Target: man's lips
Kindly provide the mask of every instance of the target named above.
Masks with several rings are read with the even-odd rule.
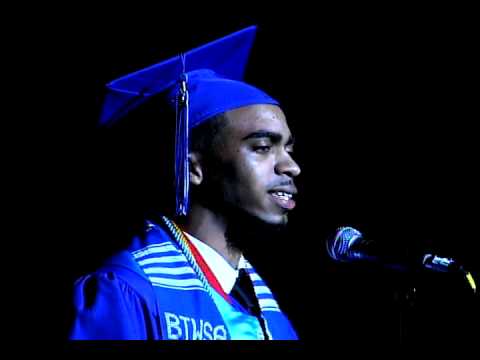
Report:
[[[288,187],[276,188],[269,191],[269,193],[275,203],[279,206],[284,209],[291,210],[295,207],[296,203],[295,204],[294,196],[297,192],[293,185]]]

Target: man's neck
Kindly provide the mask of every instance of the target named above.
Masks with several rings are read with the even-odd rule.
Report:
[[[184,223],[182,224],[185,231],[199,239],[214,249],[227,260],[227,261],[233,268],[237,268],[241,253],[238,249],[231,248],[228,243],[226,237],[227,222],[226,218],[197,203],[191,204],[189,213]]]

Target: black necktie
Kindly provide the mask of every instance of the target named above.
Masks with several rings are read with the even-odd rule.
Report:
[[[239,273],[233,288],[230,294],[233,298],[239,302],[249,313],[258,317],[260,314],[260,310],[253,286],[249,276],[246,270],[242,268],[239,271]]]
[[[239,273],[233,288],[230,294],[237,301],[247,310],[249,314],[257,317],[263,332],[265,340],[269,338],[267,333],[266,328],[263,317],[261,316],[261,312],[257,298],[254,289],[253,284],[246,270],[242,268],[239,271]]]

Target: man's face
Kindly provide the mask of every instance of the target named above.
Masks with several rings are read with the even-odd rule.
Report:
[[[293,140],[283,112],[278,106],[270,105],[253,105],[234,110],[227,113],[227,124],[221,130],[217,136],[214,150],[219,161],[219,166],[215,174],[215,184],[219,186],[214,191],[220,191],[224,201],[230,206],[234,206],[270,224],[287,224],[287,215],[295,206],[294,196],[297,192],[293,179],[300,173],[300,168],[292,158]]]

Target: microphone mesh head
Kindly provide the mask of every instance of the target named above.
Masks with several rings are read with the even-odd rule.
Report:
[[[331,258],[337,261],[344,261],[349,260],[349,252],[355,242],[362,238],[363,234],[359,231],[351,227],[339,227],[334,237],[329,238],[326,244],[328,253]]]

